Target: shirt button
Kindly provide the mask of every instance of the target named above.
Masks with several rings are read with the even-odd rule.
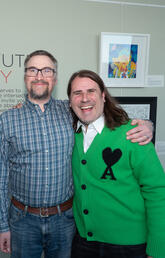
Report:
[[[84,184],[82,184],[81,187],[84,191],[86,189],[86,185]]]
[[[46,167],[46,170],[48,170],[48,167]]]
[[[87,209],[84,209],[83,211],[86,216],[88,213],[89,213]]]
[[[87,234],[90,238],[91,236],[92,238],[93,234],[92,232],[88,232]]]
[[[44,152],[48,153],[48,150],[47,150]]]
[[[81,162],[84,166],[87,162],[86,160],[82,160]]]

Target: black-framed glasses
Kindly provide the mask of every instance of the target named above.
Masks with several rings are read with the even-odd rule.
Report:
[[[31,77],[36,77],[40,71],[43,77],[52,77],[53,77],[53,76],[56,72],[56,70],[52,68],[48,67],[45,67],[41,69],[39,69],[35,67],[27,67],[29,68],[25,68],[25,75]]]

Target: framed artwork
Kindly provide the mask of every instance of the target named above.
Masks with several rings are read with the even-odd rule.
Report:
[[[157,97],[115,97],[115,98],[122,107],[127,113],[131,119],[135,118],[151,120],[153,122],[154,128],[153,137],[152,141],[155,145],[156,127],[156,122],[157,104]]]
[[[115,33],[101,32],[100,43],[100,75],[104,82],[107,87],[144,87],[147,80],[149,56],[149,52],[150,34],[141,34]]]

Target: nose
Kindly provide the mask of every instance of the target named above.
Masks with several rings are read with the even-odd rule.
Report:
[[[88,99],[88,94],[87,93],[83,93],[82,96],[82,100],[81,98],[82,102],[87,102],[89,98]]]
[[[38,79],[42,78],[43,80],[43,76],[41,71],[38,71],[38,72],[36,76],[37,80]]]

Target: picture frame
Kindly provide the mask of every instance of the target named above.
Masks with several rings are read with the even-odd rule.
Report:
[[[101,32],[100,41],[100,56],[99,73],[104,82],[106,87],[145,87],[147,81],[149,58],[150,34],[143,34],[121,33]]]
[[[121,97],[117,96],[115,98],[117,101],[121,106],[127,113],[131,119],[137,118],[140,119],[148,120],[152,121],[154,128],[152,141],[155,145],[156,129],[156,124],[157,106],[157,97],[134,97],[128,96],[130,97],[120,96]]]

